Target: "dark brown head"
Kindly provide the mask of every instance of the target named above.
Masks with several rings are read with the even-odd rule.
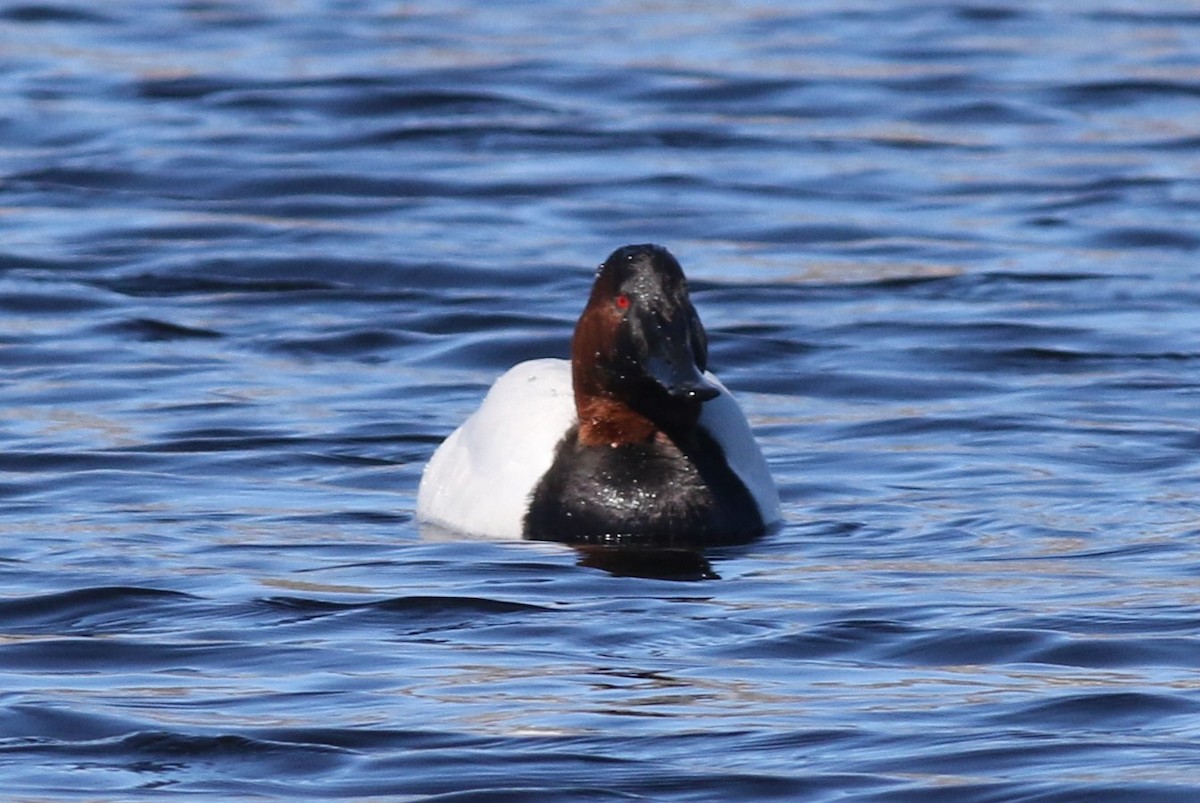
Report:
[[[674,432],[695,426],[702,403],[719,395],[719,388],[703,376],[707,361],[707,340],[703,326],[689,298],[686,280],[678,262],[664,247],[646,244],[625,246],[613,252],[599,269],[588,301],[575,330],[572,351],[574,391],[579,418],[581,442],[590,445],[626,443],[652,437],[657,431]]]

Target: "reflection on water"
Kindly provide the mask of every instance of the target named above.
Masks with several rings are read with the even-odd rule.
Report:
[[[617,576],[650,578],[672,580],[711,580],[720,578],[702,552],[685,549],[665,549],[607,546],[577,546],[576,550],[579,554],[579,566],[600,569]]]

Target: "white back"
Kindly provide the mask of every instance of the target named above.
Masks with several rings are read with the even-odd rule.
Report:
[[[756,502],[765,524],[770,525],[782,519],[778,492],[765,460],[742,410],[725,386],[711,373],[705,371],[705,377],[721,388],[721,395],[703,404],[699,425],[711,435],[721,447],[729,465],[746,486]]]
[[[517,364],[496,381],[477,410],[438,447],[424,471],[417,494],[417,519],[468,534],[520,539],[531,493],[553,462],[555,447],[576,421],[570,361],[555,359],[538,359]]]

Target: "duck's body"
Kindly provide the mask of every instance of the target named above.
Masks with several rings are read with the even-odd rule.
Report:
[[[689,521],[669,513],[664,497],[677,497],[684,488],[671,482],[679,477],[693,487],[696,473],[676,450],[657,443],[586,449],[578,445],[576,413],[569,360],[541,359],[520,363],[501,376],[489,391],[480,407],[439,447],[425,469],[418,495],[417,515],[420,520],[465,533],[499,537],[586,541],[646,531],[635,524],[644,521],[655,534],[678,525],[677,540],[696,538]],[[711,538],[695,540],[734,540],[740,535],[751,536],[779,518],[779,501],[770,473],[737,402],[713,375],[704,375],[719,386],[721,394],[704,405],[698,427],[722,452],[727,465],[749,494],[749,499],[736,492],[721,495],[736,497],[741,512],[754,514],[722,539]],[[581,510],[589,511],[593,522],[602,512],[629,520],[627,528],[587,528],[566,523]],[[564,502],[556,512],[556,498]]]
[[[727,390],[705,367],[707,351],[704,331],[688,298],[682,272],[669,252],[656,246],[630,246],[617,251],[604,263],[575,333],[571,361],[544,359],[518,364],[496,381],[480,408],[439,447],[425,469],[418,493],[418,519],[465,533],[562,541],[703,544],[742,540],[758,534],[779,518],[779,498],[764,460],[742,412]]]
[[[439,446],[424,470],[417,497],[417,519],[468,534],[520,538],[524,536],[524,520],[534,488],[553,463],[556,446],[576,420],[568,360],[544,359],[520,363],[501,376],[489,390],[481,406]]]

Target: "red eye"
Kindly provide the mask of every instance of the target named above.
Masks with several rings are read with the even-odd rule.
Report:
[[[621,294],[615,297],[615,304],[618,309],[623,311],[629,308],[631,302],[629,296],[624,294]]]

